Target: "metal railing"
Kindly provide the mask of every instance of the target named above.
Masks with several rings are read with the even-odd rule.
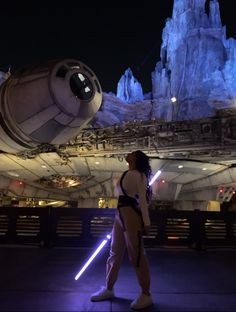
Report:
[[[65,246],[92,246],[111,232],[116,209],[82,208],[38,208],[0,207],[0,244],[32,244],[44,247]],[[152,222],[152,226],[149,235],[144,237],[144,245],[153,247],[167,245],[173,246],[182,245],[200,249],[209,246],[236,246],[236,212],[209,212],[203,211],[151,210],[150,214]]]

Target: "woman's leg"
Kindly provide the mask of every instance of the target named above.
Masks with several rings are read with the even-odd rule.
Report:
[[[115,219],[112,231],[112,237],[110,250],[110,254],[107,260],[106,269],[106,279],[107,289],[112,290],[115,283],[117,279],[119,271],[123,258],[125,250],[126,244],[125,246],[124,230],[123,226],[118,213],[117,213],[115,217]]]
[[[150,295],[150,276],[149,265],[145,250],[143,245],[142,232],[142,224],[141,217],[137,213],[132,207],[122,207],[121,212],[125,225],[126,229],[125,234],[125,240],[127,248],[129,258],[135,270],[139,284],[142,290],[142,294]]]

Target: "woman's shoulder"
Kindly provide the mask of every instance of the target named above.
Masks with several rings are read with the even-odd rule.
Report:
[[[128,174],[131,175],[141,175],[141,174],[138,170],[134,169],[132,170],[128,170]]]
[[[129,175],[135,177],[139,179],[146,179],[146,175],[143,173],[135,169],[133,170],[129,170],[128,173]]]

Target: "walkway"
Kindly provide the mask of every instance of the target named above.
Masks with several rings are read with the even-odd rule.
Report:
[[[93,249],[88,248],[62,248],[42,249],[38,247],[22,246],[8,246],[0,245],[0,310],[5,312],[12,311],[30,312],[35,311],[55,312],[86,311],[130,311],[130,303],[139,292],[139,290],[133,270],[130,266],[127,256],[125,257],[116,286],[117,297],[112,301],[108,301],[96,303],[90,302],[90,295],[104,284],[105,268],[105,261],[108,254],[108,248],[104,249],[77,282],[73,279],[84,261],[88,258]],[[152,282],[152,293],[155,305],[145,311],[173,312],[178,311],[236,311],[236,249],[210,249],[206,251],[197,251],[184,248],[177,248],[164,247],[160,248],[147,250],[151,266]]]

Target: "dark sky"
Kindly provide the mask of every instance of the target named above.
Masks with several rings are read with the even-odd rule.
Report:
[[[115,1],[88,0],[84,1],[79,0],[75,1],[66,0],[56,1],[52,0],[42,1],[4,0],[0,5],[1,46],[0,61],[0,70],[7,71],[10,64],[12,72],[21,66],[59,58],[75,58],[85,63],[95,72],[101,84],[103,91],[109,91],[116,92],[117,82],[126,69],[130,67],[137,79],[141,82],[145,92],[150,91],[151,87],[151,73],[154,69],[156,63],[159,59],[162,32],[166,18],[171,17],[173,6],[173,0],[143,1],[134,2],[127,0],[123,2]],[[236,10],[232,9],[232,0],[220,0],[222,22],[227,25],[227,35],[236,38]]]

